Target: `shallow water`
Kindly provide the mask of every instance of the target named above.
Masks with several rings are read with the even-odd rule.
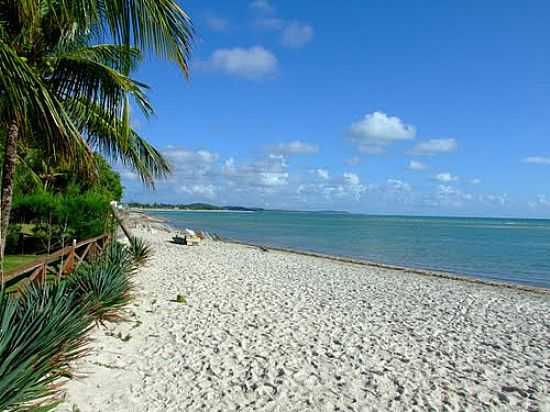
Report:
[[[550,287],[550,220],[520,219],[375,216],[348,214],[304,212],[262,212],[246,213],[169,211],[150,213],[165,218],[173,225],[181,228],[186,227],[209,231],[237,240],[365,259],[391,264],[420,268],[441,270],[472,276],[535,286]]]

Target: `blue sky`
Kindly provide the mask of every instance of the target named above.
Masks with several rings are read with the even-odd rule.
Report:
[[[175,65],[154,59],[146,61],[135,77],[151,86],[150,96],[157,112],[149,121],[135,115],[134,126],[170,159],[176,171],[166,182],[159,182],[155,193],[142,188],[129,171],[124,171],[125,200],[174,202],[206,201],[211,203],[294,209],[342,209],[355,212],[454,215],[550,217],[550,3],[543,1],[464,1],[458,2],[349,0],[345,2],[270,0],[190,1],[180,3],[192,17],[197,33],[190,80],[185,82]]]

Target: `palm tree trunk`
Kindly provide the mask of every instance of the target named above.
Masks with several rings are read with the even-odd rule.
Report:
[[[7,138],[5,144],[5,148],[1,190],[1,195],[0,206],[1,210],[0,219],[0,255],[3,259],[8,229],[9,222],[12,203],[14,177],[16,165],[16,148],[19,132],[19,128],[16,122],[14,122],[9,125]]]

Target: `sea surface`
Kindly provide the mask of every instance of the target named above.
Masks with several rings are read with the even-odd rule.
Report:
[[[309,212],[198,212],[170,211],[149,213],[167,219],[174,227],[204,230],[237,240],[259,244],[365,259],[382,263],[445,271],[463,275],[540,287],[550,288],[550,220],[483,218],[460,218],[360,215],[356,214]]]

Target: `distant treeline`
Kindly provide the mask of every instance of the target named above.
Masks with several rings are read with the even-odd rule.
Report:
[[[130,208],[153,209],[170,209],[193,210],[217,210],[240,211],[265,211],[261,208],[249,208],[238,206],[220,206],[204,203],[178,204],[156,203],[149,203],[129,202],[125,204]]]

